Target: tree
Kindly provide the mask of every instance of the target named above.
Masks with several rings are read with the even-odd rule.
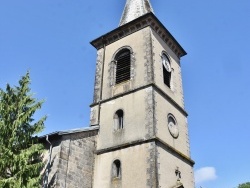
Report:
[[[241,184],[237,187],[240,188],[250,188],[250,182],[245,183]]]
[[[41,168],[43,167],[42,156],[43,150],[43,145],[38,143],[38,138],[36,135],[44,129],[44,123],[46,119],[46,115],[36,122],[32,117],[37,110],[41,108],[43,101],[37,101],[30,92],[30,77],[28,71],[26,75],[21,78],[18,86],[12,87],[8,84],[5,91],[0,88],[0,188],[36,188],[40,186],[41,180]]]

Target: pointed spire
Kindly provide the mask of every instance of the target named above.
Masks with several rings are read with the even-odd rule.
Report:
[[[153,12],[153,10],[149,0],[127,0],[126,3],[122,16],[120,22],[119,26],[123,25],[141,16],[142,16],[147,13],[152,12]]]

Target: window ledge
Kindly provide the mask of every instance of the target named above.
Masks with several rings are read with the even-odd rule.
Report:
[[[118,129],[113,131],[113,133],[117,133],[118,134],[124,131],[124,128],[120,129]]]

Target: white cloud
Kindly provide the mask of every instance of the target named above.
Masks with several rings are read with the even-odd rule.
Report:
[[[202,168],[201,168],[195,171],[195,180],[196,184],[199,183],[207,181],[209,181],[217,179],[216,170],[214,167],[204,167]]]

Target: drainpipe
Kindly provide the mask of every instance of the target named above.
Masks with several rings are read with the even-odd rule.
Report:
[[[97,125],[100,125],[100,116],[101,106],[102,96],[103,86],[104,70],[105,55],[106,51],[106,44],[105,44],[106,42],[104,38],[105,37],[102,37],[103,49],[103,56],[102,67],[102,71],[101,84],[100,93],[100,97],[98,105],[98,121]]]
[[[48,142],[50,146],[49,153],[49,159],[46,165],[45,175],[44,180],[45,178],[44,182],[44,184],[43,188],[48,188],[48,178],[50,169],[51,161],[52,149],[52,145],[50,141],[49,142],[49,137],[47,134],[46,139],[47,143]]]

